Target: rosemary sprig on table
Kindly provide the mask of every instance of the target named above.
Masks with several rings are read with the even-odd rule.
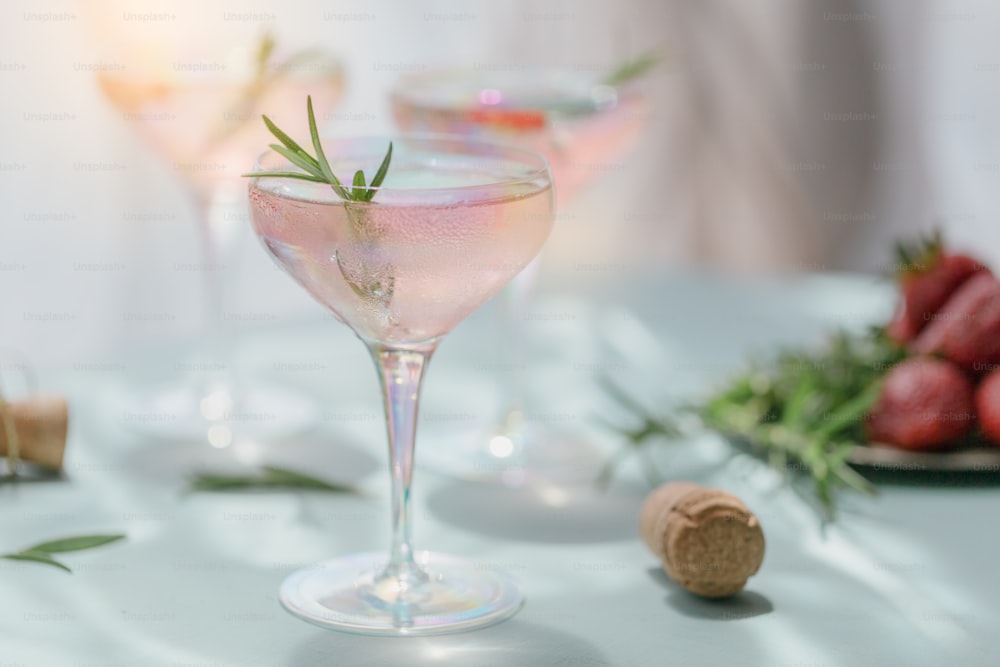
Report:
[[[273,150],[284,157],[295,166],[300,168],[303,172],[285,171],[262,171],[246,174],[242,176],[259,178],[264,177],[289,178],[329,184],[336,194],[345,201],[362,202],[370,202],[386,177],[391,160],[393,147],[391,141],[381,164],[372,178],[370,184],[366,186],[366,176],[360,168],[355,172],[351,186],[345,186],[333,173],[321,143],[312,103],[311,96],[307,96],[307,113],[312,145],[316,154],[312,156],[271,121],[266,115],[261,117],[269,130],[281,143],[269,145]]]
[[[260,474],[227,474],[203,472],[196,473],[190,480],[188,490],[195,491],[224,492],[229,491],[260,490],[306,490],[339,493],[358,494],[358,489],[348,485],[333,483],[294,471],[274,466],[262,466]]]
[[[52,556],[52,554],[83,550],[97,547],[126,538],[124,534],[112,534],[110,535],[90,535],[71,537],[41,543],[16,552],[0,554],[0,558],[9,560],[35,562],[59,568],[72,573],[70,568]]]
[[[904,358],[907,352],[887,338],[882,329],[873,328],[863,335],[840,333],[834,336],[827,348],[819,352],[786,350],[770,363],[750,370],[728,382],[724,388],[690,409],[707,429],[715,431],[731,439],[744,441],[781,471],[798,470],[812,477],[817,497],[828,514],[833,512],[835,488],[848,487],[864,493],[874,493],[874,487],[846,464],[852,449],[864,441],[863,420],[881,390],[880,379],[891,366]],[[610,396],[642,422],[638,427],[617,429],[626,439],[625,451],[638,450],[655,435],[675,439],[684,435],[672,418],[651,415],[617,388]],[[622,456],[611,460],[616,465]]]

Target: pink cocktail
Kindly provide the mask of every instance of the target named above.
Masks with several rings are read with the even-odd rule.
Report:
[[[392,485],[392,537],[390,554],[365,553],[339,558],[299,570],[288,577],[281,588],[281,601],[290,612],[315,624],[361,633],[394,635],[427,634],[463,630],[499,621],[517,612],[523,600],[518,585],[502,573],[448,555],[415,551],[411,546],[409,512],[420,385],[424,367],[446,333],[497,292],[537,256],[552,227],[554,205],[551,176],[544,158],[530,151],[452,137],[403,137],[396,139],[388,176],[368,202],[342,198],[328,184],[262,176],[250,181],[251,224],[271,257],[320,303],[354,331],[368,349],[378,368],[386,411]],[[386,149],[387,140],[323,140],[333,174],[373,173]],[[288,172],[295,167],[272,151],[261,157],[253,172]],[[368,194],[374,189],[362,186],[352,192]]]

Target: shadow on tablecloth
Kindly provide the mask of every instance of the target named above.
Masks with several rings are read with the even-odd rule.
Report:
[[[585,665],[589,667],[600,667],[614,664],[597,647],[580,637],[515,618],[479,631],[432,637],[388,638],[325,632],[316,634],[297,648],[288,663],[289,667],[317,667],[329,665],[474,665],[478,667],[509,667],[513,665]]]
[[[508,487],[501,485],[470,482],[456,482],[436,489],[428,499],[428,509],[438,519],[462,529],[496,538],[543,543],[591,543],[638,539],[637,520],[640,508],[648,489],[641,486],[620,486],[606,491],[590,486],[567,487],[547,486]]]
[[[271,442],[238,441],[226,449],[215,449],[201,441],[160,441],[148,443],[125,452],[115,464],[132,478],[151,482],[183,486],[184,481],[195,471],[207,471],[227,473],[244,472],[262,465],[273,465],[303,472],[333,482],[353,484],[375,471],[383,469],[383,464],[345,436],[337,437],[320,431]]]
[[[668,592],[666,602],[674,610],[688,617],[716,621],[735,621],[764,615],[772,612],[774,607],[770,600],[761,594],[745,589],[736,595],[727,598],[715,599],[703,598],[690,593],[668,578],[661,567],[649,568],[649,575]]]

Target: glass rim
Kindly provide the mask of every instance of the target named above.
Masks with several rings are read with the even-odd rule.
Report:
[[[605,83],[594,73],[566,66],[543,66],[518,70],[480,70],[470,67],[447,67],[402,73],[396,77],[389,89],[389,99],[396,103],[451,113],[464,112],[468,109],[464,104],[430,100],[427,95],[427,87],[457,81],[463,84],[481,81],[484,85],[509,81],[518,83],[552,79],[561,79],[573,85],[571,93],[559,98],[555,108],[542,104],[515,104],[509,107],[476,106],[477,109],[506,109],[547,113],[559,112],[559,106],[566,106],[574,115],[580,113],[598,113],[609,107],[609,101],[599,96],[595,98],[596,90],[603,90],[603,97],[611,97],[613,101],[610,106],[615,107],[620,100],[631,95],[628,84]],[[473,84],[466,92],[471,93],[475,92]]]
[[[498,149],[530,158],[531,163],[524,159],[522,163],[529,167],[534,161],[538,166],[527,173],[514,177],[469,185],[445,187],[419,187],[415,188],[375,187],[368,185],[358,189],[365,191],[406,193],[414,195],[454,192],[469,192],[502,186],[529,183],[545,177],[550,188],[555,185],[549,161],[546,156],[540,152],[514,143],[467,137],[459,134],[437,133],[404,133],[348,136],[326,135],[320,137],[321,143],[332,142],[349,142],[384,141],[386,146],[390,140],[395,144],[407,141],[444,142],[460,146],[475,146]],[[262,160],[269,156],[283,157],[271,147],[255,157],[252,169],[247,175],[251,185],[261,180],[282,180],[278,177],[258,177],[255,173],[264,170],[261,165]],[[344,200],[337,197],[335,202],[356,205],[380,205],[380,202]],[[276,192],[277,197],[301,199]],[[342,180],[344,187],[352,187],[350,180]],[[329,186],[325,183],[305,181],[317,186]],[[474,156],[473,152],[464,154]],[[381,159],[382,153],[376,158]]]
[[[405,88],[407,84],[433,79],[458,76],[467,77],[532,77],[563,76],[618,90],[627,87],[622,84],[604,83],[599,80],[602,73],[595,73],[585,69],[559,65],[545,65],[536,67],[513,69],[478,69],[474,67],[463,67],[449,66],[399,73],[390,87],[390,93],[395,94]]]

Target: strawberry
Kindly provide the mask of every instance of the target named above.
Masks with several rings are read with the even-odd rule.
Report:
[[[918,335],[928,322],[930,317],[944,305],[953,292],[972,276],[986,270],[985,266],[967,255],[944,252],[940,235],[936,234],[929,240],[924,242],[916,249],[899,246],[897,250],[901,266],[898,275],[901,298],[892,320],[887,327],[887,332],[891,339],[900,344],[908,343]]]
[[[1000,370],[993,370],[980,384],[975,393],[975,406],[981,430],[990,441],[996,445],[1000,445]]]
[[[937,313],[929,316],[930,322],[912,343],[912,349],[921,354],[938,354],[969,370],[979,372],[989,369],[991,365],[1000,362],[1000,281],[990,273],[981,273],[971,278],[960,287]]]
[[[973,407],[973,389],[970,381],[960,368],[947,361],[926,357],[912,357],[896,365],[885,375],[881,392],[868,414],[865,423],[866,436],[873,442],[890,444],[903,449],[919,451],[946,448],[953,445],[968,433],[974,420]]]

